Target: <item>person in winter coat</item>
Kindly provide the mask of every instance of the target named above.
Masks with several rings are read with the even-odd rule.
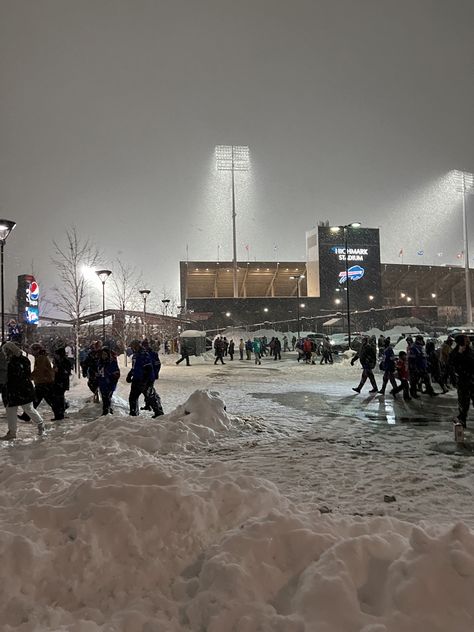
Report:
[[[450,364],[456,376],[458,400],[458,415],[455,421],[460,422],[465,429],[466,426],[468,413],[471,401],[474,401],[474,354],[468,337],[461,334],[455,337],[455,341],[456,345],[450,355]]]
[[[233,357],[235,352],[235,344],[232,338],[229,342],[228,347],[228,354],[230,358],[231,361],[233,361]]]
[[[448,336],[445,342],[442,344],[439,355],[440,367],[441,375],[443,383],[449,391],[449,385],[455,386],[455,376],[452,369],[449,359],[453,348],[453,338],[450,336]]]
[[[64,347],[61,347],[56,349],[53,355],[53,366],[55,373],[54,383],[55,389],[55,394],[58,401],[58,404],[62,410],[63,414],[68,405],[65,399],[65,392],[69,390],[70,386],[70,377],[72,370],[72,366],[70,360]]]
[[[427,371],[430,377],[431,384],[434,382],[438,383],[441,388],[443,393],[447,393],[448,391],[443,381],[439,356],[435,348],[435,344],[432,340],[428,340],[425,347],[426,351],[427,363]]]
[[[285,334],[283,337],[283,352],[288,352],[290,351],[288,342],[288,338]]]
[[[294,351],[295,350],[295,346],[297,342],[297,339],[295,335],[293,335],[291,340],[292,346],[292,351]]]
[[[127,376],[126,380],[131,386],[129,397],[130,413],[131,416],[138,416],[139,412],[138,407],[138,398],[143,394],[145,398],[145,404],[150,406],[154,413],[153,418],[157,417],[164,414],[162,407],[160,398],[153,385],[156,378],[152,359],[142,345],[139,340],[134,340],[129,344],[133,352],[132,361],[132,367]]]
[[[225,351],[225,344],[226,344],[221,336],[218,336],[214,342],[215,357],[215,361],[214,364],[216,365],[219,359],[221,362],[221,364],[225,364],[224,360],[223,359]]]
[[[251,356],[253,349],[253,344],[251,339],[250,338],[245,342],[246,358],[247,360],[251,360]]]
[[[425,385],[426,393],[434,397],[435,393],[432,387],[427,369],[427,359],[424,350],[424,341],[423,336],[417,335],[414,343],[410,344],[408,351],[408,360],[410,379],[410,395],[414,398],[418,398],[418,386],[421,382]]]
[[[305,361],[307,364],[311,363],[311,358],[313,347],[312,342],[310,338],[306,337],[303,342],[303,349]]]
[[[81,366],[83,377],[87,378],[87,383],[89,388],[94,395],[94,402],[99,402],[98,387],[98,365],[102,343],[97,341],[92,343],[89,352],[84,360],[81,364]]]
[[[352,367],[356,361],[359,360],[362,367],[362,373],[359,385],[352,388],[355,392],[360,393],[368,378],[372,386],[370,393],[377,393],[378,389],[373,371],[375,367],[377,354],[375,345],[370,343],[368,338],[364,336],[359,350],[353,357],[351,361]]]
[[[322,354],[320,362],[320,364],[326,363],[333,363],[332,354],[332,350],[330,342],[329,337],[325,337],[322,343]]]
[[[260,352],[261,354],[261,344],[259,339],[258,338],[254,338],[253,345],[254,359],[255,357],[255,364],[261,365],[261,357]]]
[[[408,368],[407,353],[403,351],[400,351],[396,363],[396,369],[398,377],[400,383],[397,387],[393,389],[393,394],[395,395],[402,391],[403,391],[403,398],[407,401],[411,400],[409,385],[409,373]]]
[[[2,351],[5,355],[7,359],[7,382],[3,390],[3,396],[6,409],[6,413],[8,425],[8,431],[0,440],[11,440],[16,438],[17,434],[17,410],[19,405],[37,424],[38,435],[42,435],[44,431],[43,419],[33,405],[35,391],[31,377],[31,367],[29,359],[23,355],[21,350],[14,342],[8,342],[3,345]]]
[[[273,350],[274,360],[281,360],[281,343],[278,337],[275,337]]]
[[[116,388],[120,373],[116,357],[107,347],[102,347],[101,354],[98,365],[98,384],[102,399],[103,409],[102,415],[112,414],[113,412],[111,405],[112,396]]]
[[[180,352],[181,356],[179,360],[175,362],[177,366],[178,365],[184,360],[186,361],[186,366],[190,366],[188,345],[186,341],[183,337],[183,339],[180,339]]]
[[[395,391],[397,384],[395,378],[395,357],[393,349],[390,343],[390,338],[386,338],[385,343],[385,347],[382,361],[381,362],[381,367],[384,371],[381,390],[380,388],[379,393],[384,395],[388,381],[390,381],[392,388],[391,394],[396,396]]]
[[[241,338],[239,342],[239,350],[240,360],[242,360],[244,359],[244,355],[245,345],[244,340]]]
[[[31,345],[31,351],[35,359],[34,368],[31,376],[35,385],[35,392],[34,407],[38,408],[42,401],[44,399],[51,408],[54,414],[53,420],[55,421],[64,419],[64,406],[62,406],[55,384],[55,371],[43,346],[38,343]]]

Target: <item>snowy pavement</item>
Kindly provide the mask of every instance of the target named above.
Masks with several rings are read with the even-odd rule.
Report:
[[[467,632],[474,629],[474,556],[473,461],[471,451],[454,445],[451,420],[457,408],[454,393],[410,403],[351,391],[361,372],[346,361],[327,366],[298,364],[290,354],[280,362],[265,358],[261,366],[238,360],[214,367],[213,357],[193,359],[190,367],[174,365],[175,357],[166,357],[158,385],[166,415],[153,421],[148,413],[133,419],[127,416],[128,385],[121,379],[112,416],[99,418],[100,406],[92,403],[84,379],[71,388],[69,418],[60,427],[50,423],[45,439],[37,439],[30,424],[19,424],[19,440],[0,445],[0,581],[4,592],[0,605],[1,632],[416,632]]]

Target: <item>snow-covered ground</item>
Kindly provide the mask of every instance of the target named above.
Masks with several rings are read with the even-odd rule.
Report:
[[[191,359],[191,366],[175,365],[176,356],[166,356],[158,385],[166,415],[153,421],[147,412],[139,418],[127,417],[127,384],[121,380],[111,417],[99,417],[100,405],[91,404],[84,379],[70,391],[69,418],[59,427],[51,423],[45,439],[37,439],[30,424],[19,424],[19,440],[0,445],[0,629],[4,632],[316,632],[466,632],[474,629],[474,524],[472,451],[453,444],[451,420],[457,408],[454,393],[410,403],[351,391],[361,372],[344,359],[328,366],[298,364],[290,353],[280,362],[265,358],[261,366],[238,360],[214,367],[212,356]]]

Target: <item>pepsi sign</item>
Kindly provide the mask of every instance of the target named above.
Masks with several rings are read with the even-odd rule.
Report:
[[[20,321],[29,325],[36,325],[39,321],[39,294],[40,296],[39,286],[33,275],[20,275],[18,278],[18,288],[17,292],[18,306],[18,312]]]

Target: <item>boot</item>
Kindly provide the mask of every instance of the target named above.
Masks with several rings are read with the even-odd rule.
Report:
[[[0,437],[0,440],[5,441],[16,439],[16,433],[12,432],[9,429],[5,436]]]
[[[360,392],[360,387],[353,387],[352,390],[355,391],[355,392],[360,394],[361,390]]]
[[[38,424],[37,428],[38,436],[43,436],[44,432],[44,425],[42,422]]]

